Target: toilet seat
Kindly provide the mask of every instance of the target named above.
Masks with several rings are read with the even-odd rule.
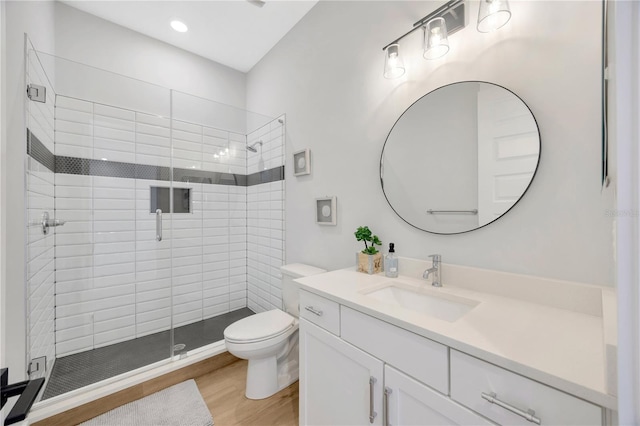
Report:
[[[224,337],[226,341],[233,343],[247,344],[259,342],[272,339],[286,333],[296,326],[295,318],[279,309],[272,310],[256,314],[242,319],[228,326],[224,331]]]

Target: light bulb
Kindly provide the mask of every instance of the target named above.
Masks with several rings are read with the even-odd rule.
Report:
[[[405,69],[404,64],[399,52],[399,48],[398,44],[392,44],[385,49],[385,56],[384,77],[388,79],[392,79],[397,78],[401,76],[405,73]]]
[[[424,36],[424,49],[423,58],[430,60],[439,58],[443,56],[449,51],[449,46],[445,18],[439,17],[429,21],[424,28],[425,29]]]

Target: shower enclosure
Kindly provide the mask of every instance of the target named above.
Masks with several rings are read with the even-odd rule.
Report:
[[[223,340],[223,328],[241,317],[282,306],[279,269],[284,259],[284,117],[268,117],[35,51],[27,40],[26,57],[26,79],[30,98],[26,103],[26,214],[27,362],[31,378],[47,377],[42,399],[47,400],[143,367],[190,355],[189,351]]]

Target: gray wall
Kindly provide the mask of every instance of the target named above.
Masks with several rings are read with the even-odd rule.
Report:
[[[596,2],[542,2],[512,2],[513,19],[504,29],[483,35],[475,30],[478,2],[469,2],[469,26],[450,37],[451,52],[439,61],[423,61],[419,33],[402,41],[406,53],[407,75],[397,80],[384,80],[382,47],[411,28],[411,24],[437,7],[436,2],[321,2],[247,74],[247,108],[273,114],[287,112],[287,262],[304,262],[331,269],[353,265],[353,253],[361,248],[352,235],[357,226],[367,225],[386,242],[395,241],[398,255],[423,258],[432,253],[441,253],[446,262],[609,286],[613,284],[612,220],[604,211],[612,207],[613,192],[600,190],[600,32],[600,4]],[[503,85],[518,94],[530,107],[540,126],[542,145],[540,168],[527,194],[513,210],[491,225],[471,233],[449,236],[433,235],[415,230],[396,216],[388,206],[378,183],[378,161],[385,137],[399,115],[416,99],[441,85],[462,80],[484,80]],[[338,198],[338,226],[321,228],[314,223],[314,197],[335,194]],[[298,178],[291,176],[291,153],[304,147],[312,150],[312,175]],[[562,16],[581,16],[571,20],[558,18]]]

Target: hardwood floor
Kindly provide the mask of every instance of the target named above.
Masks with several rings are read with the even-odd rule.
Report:
[[[189,379],[196,379],[205,376],[211,372],[218,371],[238,362],[237,358],[227,352],[221,354],[164,375],[139,384],[53,416],[34,423],[33,426],[63,426],[76,425],[127,403],[144,397],[173,385]]]
[[[212,414],[215,426],[246,425],[258,425],[262,426],[273,425],[284,425],[297,426],[299,422],[298,409],[298,381],[269,398],[261,400],[251,400],[244,397],[247,366],[247,360],[238,360],[238,361],[214,371],[200,376],[195,379],[201,393]]]
[[[250,400],[244,397],[247,366],[247,361],[236,358],[227,352],[219,355],[146,382],[131,387],[116,393],[34,423],[34,426],[63,426],[76,425],[115,408],[191,378],[195,379],[201,394],[213,417],[215,426],[247,425],[254,426],[266,426],[277,425],[298,426],[298,381],[272,397],[261,400]]]

